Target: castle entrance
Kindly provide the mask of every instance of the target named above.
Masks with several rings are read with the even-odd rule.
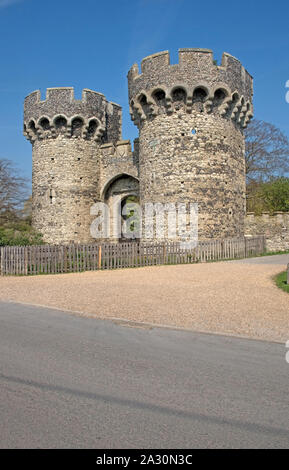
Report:
[[[136,208],[139,202],[139,182],[137,178],[127,174],[122,174],[113,178],[105,187],[103,200],[109,206],[110,222],[109,241],[125,242],[136,241],[139,239],[139,232],[138,227],[139,223],[139,219]]]

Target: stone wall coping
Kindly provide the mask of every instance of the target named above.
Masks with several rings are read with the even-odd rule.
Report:
[[[284,211],[276,211],[272,213],[268,212],[269,211],[265,211],[260,214],[256,214],[253,212],[248,212],[247,211],[246,216],[252,216],[260,218],[260,217],[264,216],[268,216],[273,217],[277,215],[280,215],[289,216],[289,210],[288,212]]]
[[[128,146],[126,145],[131,145],[131,144],[130,140],[120,140],[122,141],[118,141],[114,144],[115,143],[109,143],[103,144],[99,147],[102,148],[118,147],[123,145]]]
[[[202,48],[181,48],[180,47],[179,52],[195,52],[212,53],[214,52],[210,49]]]

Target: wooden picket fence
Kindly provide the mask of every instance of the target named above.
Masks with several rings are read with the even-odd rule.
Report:
[[[78,244],[70,245],[53,245],[1,247],[0,252],[0,269],[1,275],[26,275],[64,273],[104,269],[109,269],[174,264],[183,264],[242,258],[260,254],[265,252],[265,238],[261,236],[253,238],[231,239],[200,241],[195,248],[184,248],[177,242],[144,243],[140,242],[118,243],[102,243],[87,245]]]

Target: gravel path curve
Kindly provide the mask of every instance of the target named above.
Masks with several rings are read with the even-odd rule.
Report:
[[[13,301],[46,306],[72,311],[100,318],[116,318],[162,325],[181,327],[200,331],[249,337],[284,342],[289,339],[289,295],[275,286],[272,277],[284,269],[289,260],[289,256],[284,256],[284,264],[273,264],[274,258],[270,259],[270,264],[258,262],[254,263],[226,262],[189,265],[163,266],[81,273],[24,277],[0,277],[0,300]]]

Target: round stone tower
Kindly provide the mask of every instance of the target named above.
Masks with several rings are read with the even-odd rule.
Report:
[[[171,64],[168,51],[157,53],[142,60],[140,74],[137,64],[133,65],[128,74],[129,98],[131,117],[139,129],[139,152],[140,198],[141,204],[150,203],[198,203],[199,225],[198,236],[203,239],[216,238],[239,237],[244,235],[245,199],[245,179],[244,140],[243,130],[252,117],[252,78],[237,59],[227,53],[223,54],[222,62],[219,67],[213,60],[212,51],[204,49],[179,49],[179,64]]]
[[[119,105],[107,101],[102,94],[87,89],[83,90],[81,101],[74,99],[74,88],[48,88],[45,101],[41,101],[40,91],[33,92],[25,99],[24,108],[24,135],[31,141],[33,148],[32,200],[32,222],[34,227],[43,234],[44,241],[55,244],[59,243],[80,242],[85,243],[91,241],[90,234],[90,225],[93,219],[90,214],[91,205],[99,200],[100,146],[108,142],[118,142],[121,138],[121,109]]]

